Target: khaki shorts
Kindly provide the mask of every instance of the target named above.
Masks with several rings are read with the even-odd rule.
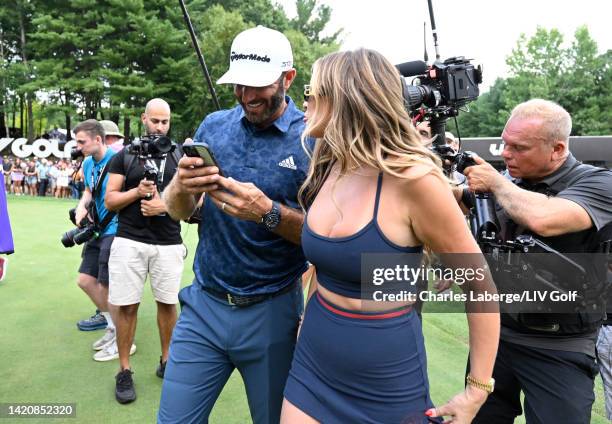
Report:
[[[111,247],[109,261],[109,302],[114,305],[128,305],[140,303],[147,274],[150,274],[151,287],[155,301],[166,304],[178,304],[178,294],[182,277],[184,257],[186,252],[184,244],[172,245],[155,245],[138,242],[125,238],[115,237]]]

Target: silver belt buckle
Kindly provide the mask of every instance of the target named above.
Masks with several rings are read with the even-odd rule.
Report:
[[[227,300],[229,305],[234,306],[235,306],[235,303],[232,301],[232,297],[230,293],[227,293]]]

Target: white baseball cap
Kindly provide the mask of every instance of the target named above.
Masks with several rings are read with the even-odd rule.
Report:
[[[236,36],[231,46],[230,59],[230,68],[216,83],[221,84],[238,84],[253,87],[263,87],[271,84],[278,80],[282,72],[293,69],[293,58],[291,46],[285,35],[280,32],[260,25],[242,32]]]

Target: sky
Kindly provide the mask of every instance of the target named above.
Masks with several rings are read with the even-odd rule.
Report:
[[[454,56],[464,56],[483,66],[483,84],[481,88],[486,90],[497,78],[507,76],[506,58],[515,46],[521,33],[525,33],[528,37],[534,34],[539,25],[547,29],[557,28],[563,34],[566,45],[570,44],[576,29],[582,25],[587,25],[592,38],[596,40],[600,53],[612,48],[612,0],[583,0],[576,2],[565,0],[432,0],[437,31],[440,56],[444,59]],[[426,0],[318,0],[332,7],[332,17],[326,32],[332,33],[339,28],[344,28],[342,51],[365,46],[379,51],[395,64],[407,61],[423,59],[423,22],[427,23],[426,41],[430,63],[435,57],[431,28]],[[276,0],[285,10],[290,18],[295,16],[295,0]]]

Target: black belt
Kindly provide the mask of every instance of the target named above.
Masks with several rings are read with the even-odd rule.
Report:
[[[295,288],[296,283],[292,283],[273,293],[257,295],[236,295],[229,292],[222,292],[206,287],[202,287],[202,289],[214,297],[224,301],[231,306],[246,307],[259,303],[266,300],[286,293]]]

